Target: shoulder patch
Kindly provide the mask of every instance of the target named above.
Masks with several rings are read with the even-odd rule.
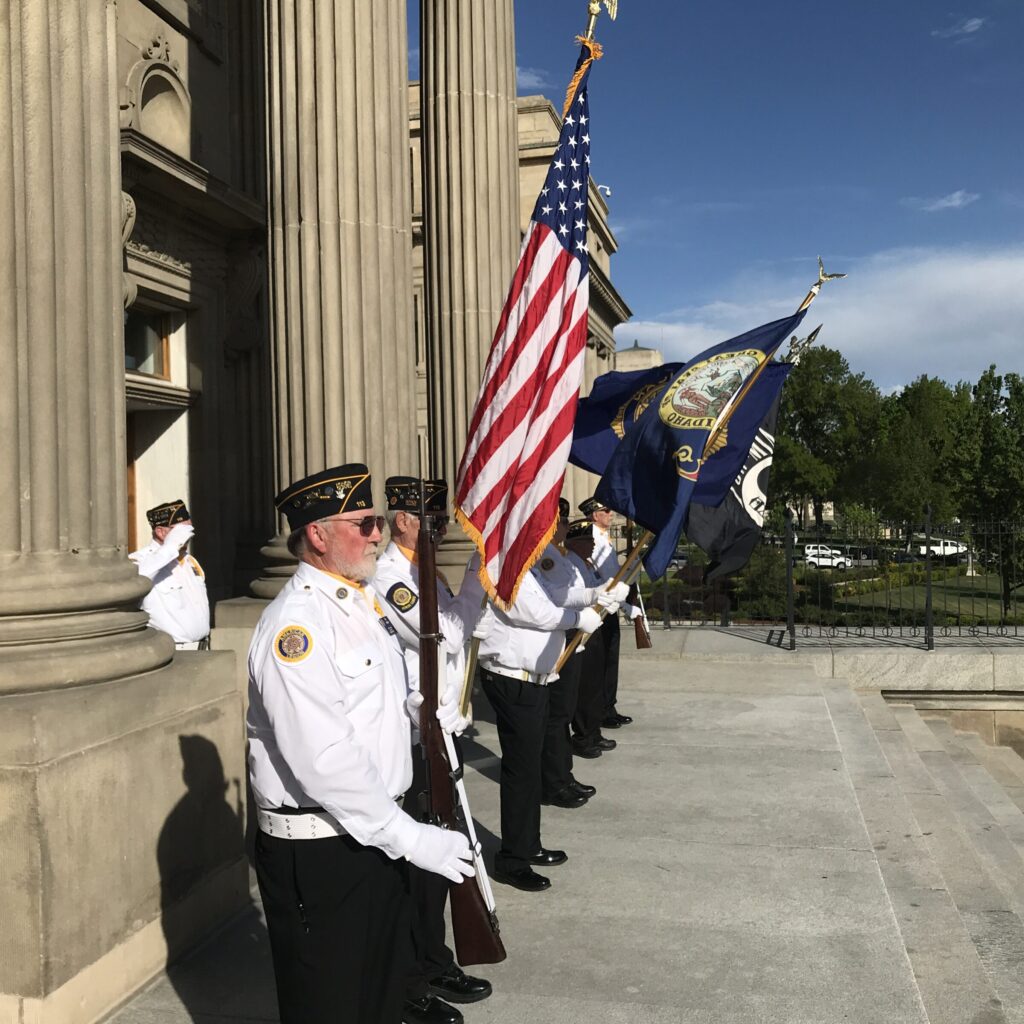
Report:
[[[542,559],[540,565],[541,569],[546,572],[550,572],[554,567],[555,563],[553,559],[549,557]]]
[[[313,640],[309,632],[302,627],[295,625],[289,625],[280,631],[274,641],[274,654],[279,660],[291,663],[302,661],[313,651]]]
[[[396,583],[387,591],[386,600],[401,612],[409,612],[418,602],[418,597],[405,583]]]

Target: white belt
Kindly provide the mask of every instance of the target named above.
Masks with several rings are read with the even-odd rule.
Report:
[[[330,815],[324,812],[285,814],[257,808],[257,819],[260,830],[273,837],[295,840],[308,840],[343,836],[348,834]]]
[[[487,670],[495,674],[514,679],[533,683],[539,685],[546,685],[549,681],[550,673],[535,673],[525,670],[508,668],[496,663],[490,663],[484,666]]]

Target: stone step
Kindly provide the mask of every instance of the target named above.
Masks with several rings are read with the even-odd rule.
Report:
[[[891,712],[901,731],[888,730],[883,747],[942,878],[1001,1003],[1007,1021],[1024,1023],[1024,926],[1021,919],[1022,905],[1011,879],[1021,881],[1020,864],[1016,850],[968,784],[939,738],[913,707],[895,705]]]
[[[994,984],[930,850],[928,838],[923,835],[908,800],[880,744],[886,733],[903,736],[899,726],[883,699],[875,693],[859,699],[844,682],[822,680],[822,688],[848,773],[919,991],[930,1024],[1005,1024],[1008,1020]]]
[[[961,742],[974,753],[979,763],[983,764],[989,773],[1018,808],[1024,811],[1024,780],[1017,774],[1013,765],[1008,763],[1006,755],[1016,761],[1021,761],[1015,752],[1003,747],[988,745],[977,733],[958,733]]]
[[[972,734],[958,733],[945,718],[927,718],[930,727],[943,743],[950,756],[956,763],[960,773],[1018,852],[1020,871],[1024,872],[1024,813],[995,775],[990,772],[976,749],[967,742]]]

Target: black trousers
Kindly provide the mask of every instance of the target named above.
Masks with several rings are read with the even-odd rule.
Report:
[[[393,861],[377,848],[364,847],[348,836],[311,840],[288,840],[257,833],[254,862],[270,938],[281,1024],[400,1024],[411,951],[409,881],[404,861]]]
[[[419,999],[426,995],[430,981],[442,974],[455,963],[454,955],[446,942],[445,908],[451,883],[443,876],[409,864],[409,879],[412,902],[412,934],[413,956],[407,981],[406,994],[408,999]],[[426,771],[421,745],[413,746],[413,782],[403,804],[409,813],[419,818],[419,798],[426,786]],[[454,740],[458,752],[458,738]]]
[[[574,742],[584,747],[591,746],[600,738],[601,725],[605,714],[606,699],[605,691],[606,654],[604,626],[587,639],[584,652],[574,657],[582,660],[577,705],[572,724]]]
[[[529,866],[529,858],[541,848],[540,829],[541,795],[541,757],[547,722],[549,692],[548,687],[499,675],[482,668],[482,687],[495,712],[501,754],[500,787],[501,849],[495,859],[496,869],[506,871]]]
[[[573,762],[570,738],[570,723],[576,710],[584,654],[572,654],[556,681],[549,685],[549,710],[542,751],[542,793],[545,798],[554,795],[570,784]]]
[[[604,710],[603,717],[609,717],[616,714],[616,707],[619,671],[620,631],[620,624],[618,614],[606,616],[601,628],[605,645],[604,696]]]

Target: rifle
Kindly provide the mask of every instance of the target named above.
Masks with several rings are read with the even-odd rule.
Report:
[[[444,665],[444,655],[441,651],[436,579],[435,522],[425,511],[424,484],[420,482],[420,524],[417,546],[419,575],[420,633],[420,690],[424,699],[420,711],[420,732],[427,779],[423,810],[427,821],[442,828],[459,830],[467,834],[473,854],[476,879],[449,886],[452,927],[458,962],[464,966],[499,963],[507,957],[501,940],[494,900],[470,810],[463,780],[463,768],[451,736],[442,730],[436,716],[439,697],[438,679]]]
[[[642,597],[638,585],[634,583],[631,587],[628,602],[640,608],[641,614],[633,620],[635,631],[635,643],[638,650],[651,649],[653,646]]]

